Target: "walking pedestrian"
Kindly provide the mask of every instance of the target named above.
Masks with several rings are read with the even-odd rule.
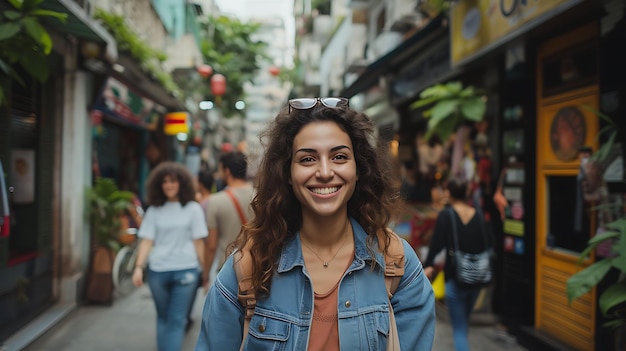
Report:
[[[172,162],[161,162],[151,173],[147,182],[147,195],[148,207],[138,232],[140,240],[136,264],[132,279],[135,286],[141,286],[143,282],[143,270],[147,262],[147,282],[153,297],[157,313],[157,347],[159,351],[175,351],[181,349],[189,308],[198,286],[199,270],[203,267],[204,251],[204,239],[207,235],[207,229],[201,205],[194,201],[195,195],[194,183],[191,175],[183,165]]]
[[[221,269],[205,301],[202,324],[196,350],[261,350],[269,349],[298,350],[384,350],[393,329],[389,307],[393,307],[401,350],[430,350],[433,342],[435,321],[433,291],[411,246],[387,230],[397,196],[382,158],[378,158],[371,121],[363,114],[349,108],[347,98],[303,98],[291,100],[271,123],[263,138],[266,150],[255,180],[256,193],[251,204],[254,215],[238,236],[232,247],[235,251]],[[404,254],[404,272],[390,300],[385,282],[385,254],[378,247],[379,234],[387,245],[395,239]],[[243,262],[250,262],[251,284],[256,306],[250,319],[246,309],[238,301],[238,281],[236,270]]]
[[[247,181],[247,158],[241,151],[229,151],[219,157],[217,177],[223,180],[226,185],[224,189],[212,195],[208,201],[206,211],[206,218],[209,234],[206,247],[204,272],[212,277],[222,265],[226,259],[226,252],[228,245],[234,241],[244,224],[253,216],[249,207],[254,191],[252,184]]]
[[[461,253],[476,255],[489,251],[493,246],[494,241],[491,232],[487,232],[482,212],[473,207],[467,200],[469,196],[467,180],[455,176],[448,180],[446,192],[449,198],[449,204],[438,215],[428,251],[428,255],[424,263],[424,273],[432,280],[435,274],[435,258],[443,249],[457,256]],[[445,290],[445,302],[448,309],[452,326],[455,346],[455,351],[469,351],[468,337],[469,319],[483,284],[469,284],[461,282],[459,278],[459,272],[453,262],[453,258],[460,264],[461,257],[452,257],[448,254],[444,264]],[[475,265],[473,274],[478,274],[481,266]],[[488,265],[486,269],[492,269]]]

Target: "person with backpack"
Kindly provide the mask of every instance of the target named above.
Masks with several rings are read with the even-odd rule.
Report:
[[[429,247],[428,255],[424,263],[424,271],[431,281],[435,274],[435,258],[443,249],[447,250],[444,267],[445,287],[445,301],[450,317],[456,351],[469,351],[468,335],[469,319],[482,287],[490,283],[492,279],[492,256],[494,241],[492,234],[487,228],[482,212],[468,203],[468,183],[462,176],[453,176],[447,182],[447,191],[449,198],[449,205],[439,212]]]
[[[209,231],[206,245],[204,273],[209,275],[210,281],[225,261],[227,248],[235,239],[243,226],[252,215],[249,205],[254,193],[254,188],[247,179],[247,157],[241,151],[230,151],[221,155],[218,162],[217,179],[222,179],[226,185],[225,189],[212,194],[205,209],[206,220]]]
[[[348,100],[343,98],[300,98],[290,100],[262,135],[265,151],[255,179],[256,193],[251,203],[254,215],[232,245],[234,251],[225,262],[207,296],[196,350],[370,350],[431,350],[433,342],[435,324],[434,297],[432,288],[414,251],[409,244],[387,229],[398,197],[392,186],[388,167],[374,145],[373,124],[364,114],[349,108]]]

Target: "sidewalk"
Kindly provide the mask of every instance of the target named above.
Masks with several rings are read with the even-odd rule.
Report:
[[[112,306],[81,306],[30,345],[23,350],[28,351],[81,351],[85,350],[96,351],[152,351],[156,349],[156,319],[154,306],[148,287],[144,286],[124,297],[116,299]],[[502,335],[493,325],[474,325],[470,327],[469,339],[473,350],[478,351],[497,351],[502,350],[521,351],[525,350]],[[454,351],[451,327],[445,314],[445,310],[438,306],[438,314],[434,346],[432,351]],[[194,304],[193,317],[195,322],[186,336],[183,346],[183,350],[188,351],[194,350],[195,345],[199,332],[204,296],[200,291]]]
[[[145,285],[140,288],[136,289],[126,296],[116,299],[112,306],[85,305],[78,308],[58,324],[33,343],[23,350],[27,351],[81,351],[85,350],[96,351],[156,351],[156,313],[153,301],[148,287]],[[192,316],[194,323],[184,339],[183,350],[194,350],[200,327],[200,322],[204,298],[204,294],[200,290],[193,307]]]

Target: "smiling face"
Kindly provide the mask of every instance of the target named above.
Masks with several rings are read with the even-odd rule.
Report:
[[[167,175],[163,178],[162,185],[163,192],[168,200],[169,201],[178,201],[178,196],[180,184],[177,178],[171,175]]]
[[[347,205],[354,192],[358,177],[352,142],[348,134],[343,131],[335,122],[327,121],[320,121],[311,123],[303,127],[294,139],[291,167],[291,177],[290,181],[295,195],[302,205],[303,217],[310,216],[318,216],[347,215]]]

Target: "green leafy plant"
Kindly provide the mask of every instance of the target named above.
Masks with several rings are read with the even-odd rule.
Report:
[[[178,85],[174,81],[171,75],[163,70],[161,64],[167,59],[167,55],[163,52],[152,48],[143,40],[127,25],[124,17],[116,15],[97,8],[94,14],[94,18],[101,21],[104,27],[112,34],[116,41],[120,50],[128,52],[140,65],[145,72],[161,83],[166,90],[178,97],[182,92]]]
[[[606,242],[612,242],[612,254],[611,256],[595,262],[583,270],[570,277],[567,282],[567,294],[570,305],[576,299],[588,292],[601,281],[602,281],[612,268],[616,268],[620,271],[620,275],[617,281],[609,286],[601,295],[598,301],[601,312],[610,320],[605,326],[610,327],[617,327],[626,323],[626,218],[622,218],[604,225],[609,230],[595,236],[589,240],[586,248],[579,257],[578,263],[580,264],[599,245]]]
[[[602,135],[608,135],[606,142],[599,146],[598,150],[591,156],[591,160],[603,162],[609,155],[616,141],[618,134],[619,129],[617,123],[609,116],[587,105],[583,105],[582,107],[592,112],[598,116],[602,120],[607,124],[598,132],[598,138]],[[600,140],[596,140],[597,143]]]
[[[230,117],[237,112],[234,107],[236,101],[244,99],[244,83],[249,82],[254,84],[254,79],[263,61],[269,61],[267,50],[268,44],[262,41],[253,40],[253,36],[260,29],[261,25],[257,23],[245,23],[235,18],[224,16],[217,17],[209,16],[200,24],[201,40],[201,51],[204,61],[212,67],[214,72],[222,74],[226,77],[227,85],[226,93],[222,96],[221,109],[224,117]],[[188,81],[184,82],[179,82],[185,91],[192,90],[206,98],[214,97],[210,90],[210,78],[199,82]]]
[[[420,99],[411,104],[409,108],[416,109],[430,107],[423,112],[423,116],[428,119],[428,129],[425,137],[429,139],[433,134],[437,134],[442,140],[447,140],[456,130],[451,166],[451,174],[455,174],[459,171],[465,143],[471,130],[466,122],[479,122],[483,120],[486,110],[486,97],[478,90],[471,86],[465,87],[459,82],[450,82],[443,84],[437,84],[427,88],[420,93]]]
[[[598,299],[599,306],[602,313],[609,321],[604,326],[616,328],[626,324],[626,218],[623,212],[620,218],[604,225],[606,231],[593,237],[589,240],[585,249],[579,257],[578,262],[579,266],[599,245],[610,244],[612,249],[610,256],[597,261],[593,263],[583,270],[578,272],[570,277],[567,282],[567,296],[570,304],[575,300],[588,292],[600,282],[605,279],[606,275],[614,268],[620,271],[618,279],[605,290]],[[618,125],[611,117],[589,106],[583,105],[582,107],[594,113],[607,124],[598,132],[598,140],[601,135],[607,136],[606,140],[590,158],[590,162],[604,163],[609,157],[616,143],[619,133]],[[601,211],[609,207],[620,206],[615,204],[595,206],[594,210]]]
[[[87,212],[90,218],[93,237],[96,245],[107,247],[115,251],[119,250],[120,245],[118,240],[121,228],[121,216],[125,210],[131,206],[134,194],[132,192],[119,190],[117,186],[113,180],[108,178],[97,178],[94,187],[85,189],[88,201],[88,208]]]
[[[443,12],[447,12],[450,8],[451,4],[454,0],[424,0],[418,2],[417,9],[419,11],[424,15],[429,18],[433,18]]]
[[[45,18],[55,18],[64,23],[68,14],[42,9],[38,6],[45,0],[7,0],[13,8],[2,11],[0,15],[0,106],[5,104],[10,93],[10,82],[13,80],[24,86],[24,81],[14,68],[18,66],[25,71],[28,76],[42,83],[48,79],[49,74],[48,70],[47,57],[51,52],[53,44],[50,36],[39,20]]]

